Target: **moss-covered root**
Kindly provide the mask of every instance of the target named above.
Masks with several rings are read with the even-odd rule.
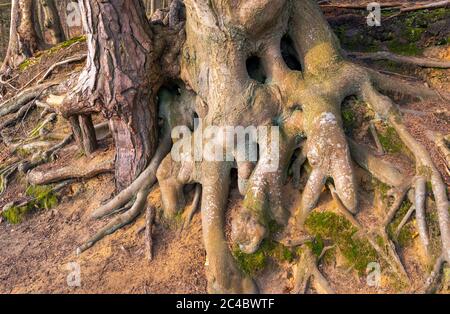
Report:
[[[307,291],[310,284],[318,293],[325,294],[335,294],[334,289],[330,285],[327,279],[323,275],[317,267],[318,259],[317,257],[308,246],[305,246],[301,249],[298,263],[294,267],[294,287],[292,292],[298,294],[305,294]]]
[[[414,138],[408,131],[403,122],[400,114],[395,106],[389,98],[382,95],[375,90],[370,82],[366,82],[361,89],[361,97],[384,119],[394,128],[402,141],[415,157],[416,161],[416,170],[417,176],[415,194],[415,202],[416,212],[419,208],[419,229],[423,229],[421,239],[425,247],[427,246],[427,241],[423,219],[423,214],[424,202],[426,190],[424,186],[426,182],[431,182],[432,190],[434,195],[437,211],[442,244],[442,252],[444,260],[448,263],[450,260],[450,229],[449,204],[446,187],[439,172],[435,166],[427,149]]]

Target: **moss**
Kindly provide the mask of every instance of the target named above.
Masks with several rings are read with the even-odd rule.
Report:
[[[44,54],[46,53],[48,54],[52,54],[61,50],[62,49],[67,48],[73,45],[73,44],[86,41],[86,36],[84,35],[76,37],[75,37],[63,42],[58,44],[54,46],[48,50],[44,52]]]
[[[379,42],[370,36],[366,36],[366,34],[361,33],[355,34],[351,34],[351,35],[347,33],[348,29],[346,25],[342,25],[335,28],[334,31],[340,42],[343,47],[349,50],[365,52],[373,52],[381,50],[381,46]]]
[[[371,246],[367,240],[358,238],[355,235],[357,231],[348,220],[341,216],[331,212],[313,212],[308,218],[305,225],[308,231],[309,232],[317,237],[320,237],[324,239],[329,239],[335,243],[350,266],[351,266],[362,276],[365,272],[368,264],[377,260],[378,258],[376,252]]]
[[[349,108],[345,108],[340,112],[342,112],[342,116],[344,128],[347,133],[352,131],[354,128],[356,124],[356,118],[354,112]]]
[[[393,153],[400,153],[403,149],[403,144],[399,137],[398,136],[394,128],[389,126],[383,131],[385,132],[379,132],[379,139],[381,144],[386,152]]]
[[[260,251],[252,254],[246,254],[236,248],[233,253],[238,265],[243,272],[248,275],[253,276],[257,274],[264,269],[267,263],[267,259],[264,253]]]
[[[58,44],[47,50],[38,52],[34,57],[24,60],[19,66],[19,70],[23,71],[27,70],[29,67],[37,64],[40,63],[42,57],[51,55],[61,50],[69,47],[76,43],[86,41],[86,36],[85,35],[81,36],[75,37],[64,42]]]
[[[396,231],[400,223],[407,213],[412,205],[412,203],[407,200],[405,200],[400,207],[390,225],[389,225],[387,230],[389,235],[396,243],[402,247],[406,247],[410,245],[414,239],[415,229],[412,221],[411,221],[404,225],[397,237],[396,235]]]
[[[24,71],[29,68],[29,67],[38,63],[39,63],[39,59],[35,58],[29,58],[23,61],[23,62],[19,64],[19,70]]]
[[[29,186],[26,191],[26,195],[34,199],[25,206],[14,206],[6,210],[2,214],[3,218],[7,221],[12,224],[16,224],[21,223],[24,219],[27,213],[35,209],[50,209],[56,206],[58,202],[57,196],[53,193],[51,186]]]
[[[287,262],[291,263],[294,259],[295,255],[293,251],[279,243],[275,242],[276,241],[266,239],[262,243],[259,249],[255,253],[251,254],[247,254],[243,252],[237,247],[233,250],[233,254],[236,260],[238,265],[242,271],[251,276],[255,276],[259,273],[267,266],[269,259],[271,259],[279,263]]]
[[[388,47],[391,52],[402,55],[409,56],[414,56],[419,55],[423,52],[423,48],[419,47],[416,42],[401,43],[399,40],[395,39],[388,43]]]
[[[324,242],[321,236],[319,235],[313,240],[309,242],[307,242],[307,246],[310,248],[314,255],[315,255],[318,257],[322,254],[324,247],[325,247]]]
[[[407,13],[404,23],[407,27],[419,27],[426,28],[431,24],[443,19],[450,17],[450,9],[446,8],[439,8],[441,9],[428,10],[424,10]]]
[[[380,195],[383,201],[383,202],[387,202],[389,198],[388,197],[388,193],[391,188],[390,186],[372,177],[372,183],[375,188],[380,192]]]

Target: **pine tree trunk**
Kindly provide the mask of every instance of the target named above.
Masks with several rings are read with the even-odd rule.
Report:
[[[116,147],[116,187],[121,190],[132,182],[146,166],[155,151],[158,137],[156,125],[156,111],[155,98],[150,81],[150,77],[155,71],[151,69],[152,43],[152,34],[145,14],[145,10],[140,0],[118,0],[102,1],[82,0],[80,6],[84,25],[88,38],[88,56],[87,65],[80,77],[78,91],[89,96],[88,100],[91,104],[99,107],[109,120]]]

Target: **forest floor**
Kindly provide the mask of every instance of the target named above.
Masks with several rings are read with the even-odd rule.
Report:
[[[144,243],[144,232],[139,232],[145,224],[143,214],[135,222],[98,242],[95,246],[77,257],[74,249],[105,224],[105,220],[95,221],[90,218],[91,212],[114,194],[113,174],[103,174],[88,180],[79,180],[58,193],[58,203],[50,209],[36,208],[17,225],[0,218],[0,293],[206,293],[206,282],[204,267],[206,255],[203,247],[200,214],[196,214],[190,227],[182,232],[180,218],[169,221],[157,219],[154,232],[154,259],[150,262],[145,258]],[[351,51],[371,52],[386,49],[398,54],[424,56],[450,60],[450,9],[419,11],[388,18],[392,12],[383,13],[382,27],[373,28],[366,26],[367,11],[327,8],[325,13],[345,49]],[[411,279],[411,285],[405,286],[394,280],[388,270],[383,271],[382,285],[378,287],[367,287],[365,273],[344,259],[336,246],[326,254],[319,268],[337,293],[388,293],[411,292],[419,289],[430,270],[424,262],[420,252],[420,246],[413,220],[405,226],[404,238],[396,243],[399,254]],[[427,103],[409,101],[401,104],[408,129],[430,152],[448,187],[450,183],[450,176],[440,153],[426,134],[427,129],[450,135],[450,108],[447,102]],[[251,269],[261,291],[265,293],[289,293],[293,287],[293,271],[296,260],[296,251],[290,251],[287,257],[279,258],[269,255],[261,269]],[[437,90],[450,91],[450,70],[426,69],[383,61],[364,63],[368,66],[405,80],[420,81]],[[382,201],[383,195],[373,192],[377,185],[365,171],[355,166],[358,181],[360,185],[359,198],[361,202],[358,219],[367,229],[380,225],[385,206]],[[57,62],[85,51],[84,42],[75,41],[24,65],[11,85],[22,86]],[[70,145],[59,152],[56,160],[39,168],[43,170],[69,164],[82,165],[112,158],[114,151],[111,137],[101,141],[99,150],[91,157],[84,156],[75,145]],[[414,162],[400,149],[396,149],[395,142],[381,124],[376,127],[385,136],[384,147],[391,152],[384,157],[408,175],[414,175]],[[364,123],[364,112],[353,111],[347,119],[350,134],[360,143],[374,146]],[[6,190],[0,197],[0,209],[12,200],[26,196],[27,184],[25,175],[16,174]],[[39,109],[32,112],[7,133],[15,137],[26,136],[41,120]],[[300,203],[300,194],[289,182],[284,192],[284,205],[293,212]],[[75,63],[63,67],[53,73],[51,79],[63,80],[82,69],[83,63]],[[326,209],[333,211],[338,207],[328,193],[324,193],[315,212],[320,213]],[[228,218],[240,207],[241,199],[235,185],[230,194]],[[7,164],[16,158],[18,153],[12,154],[4,142],[0,142],[0,165]],[[62,138],[69,133],[68,123],[60,117],[53,126],[52,132]],[[79,265],[81,285],[75,287],[68,284],[74,265]],[[161,209],[159,188],[155,185],[148,200],[156,209]],[[443,286],[440,292],[449,293],[448,287]],[[94,121],[101,122],[103,117],[97,116]],[[329,239],[323,239],[325,243],[335,244]],[[355,105],[350,98],[348,106]],[[0,118],[0,123],[8,118]]]

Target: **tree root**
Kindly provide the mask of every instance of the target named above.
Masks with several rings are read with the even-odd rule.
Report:
[[[15,125],[19,122],[26,116],[29,111],[33,109],[36,105],[34,102],[29,102],[29,103],[21,107],[14,116],[10,118],[3,122],[0,126],[0,131],[6,128],[11,127]]]
[[[378,154],[382,155],[385,153],[383,147],[381,143],[376,129],[374,125],[373,121],[371,121],[369,127],[371,134],[375,142],[377,149]]]
[[[299,261],[295,266],[294,271],[294,288],[291,293],[296,294],[306,294],[310,282],[317,292],[323,294],[335,294],[335,290],[331,287],[327,280],[320,271],[317,266],[318,260],[319,262],[322,257],[316,258],[309,247],[303,246]]]
[[[8,185],[9,179],[10,177],[18,168],[19,163],[17,162],[14,163],[2,169],[0,169],[0,195],[4,193]]]
[[[162,141],[149,165],[130,186],[123,190],[109,202],[95,210],[92,214],[92,218],[100,218],[114,211],[114,210],[123,206],[142,189],[147,189],[151,188],[156,181],[156,172],[163,158],[170,152],[171,144],[171,137],[166,136]]]
[[[36,99],[40,97],[48,88],[57,84],[53,82],[48,82],[50,83],[46,83],[32,87],[23,91],[17,95],[6,101],[0,104],[0,117],[4,116],[8,114],[13,113],[17,111],[24,105],[31,101]]]
[[[450,175],[450,150],[447,143],[446,138],[447,137],[438,132],[428,131],[427,130],[426,134],[429,139],[434,142],[435,146],[436,145],[440,152],[445,162],[446,168],[447,173]]]
[[[409,209],[408,211],[403,218],[397,227],[395,232],[395,236],[397,239],[402,229],[408,221],[412,215],[415,210],[415,206],[413,204]]]
[[[439,280],[441,276],[441,271],[445,265],[445,257],[442,255],[437,258],[429,277],[428,277],[423,286],[419,291],[419,292],[427,294],[431,294],[436,292],[438,288],[439,282]]]
[[[409,133],[403,123],[400,115],[389,98],[381,95],[370,86],[366,85],[362,88],[362,97],[380,116],[388,121],[394,128],[401,139],[416,158],[416,169],[417,175],[415,197],[415,202],[416,212],[420,220],[422,220],[423,214],[424,202],[426,190],[424,186],[427,180],[431,182],[436,205],[441,236],[443,257],[446,262],[450,262],[450,221],[448,209],[448,200],[445,185],[440,174],[434,165],[428,152],[425,147],[416,141]],[[421,232],[425,233],[425,229],[423,221],[419,221]],[[427,242],[424,234],[422,234],[422,244],[426,247]]]
[[[186,217],[183,224],[182,230],[186,230],[190,225],[192,221],[194,215],[198,209],[200,204],[201,198],[202,189],[200,184],[196,184],[195,188],[194,197],[194,198],[190,207],[186,214]]]
[[[389,239],[384,229],[380,229],[381,236],[385,244],[382,248],[378,243],[374,234],[370,230],[366,230],[352,214],[345,207],[342,203],[334,188],[333,184],[328,184],[328,187],[335,202],[337,203],[339,212],[355,227],[359,234],[365,236],[371,245],[375,250],[380,257],[387,262],[398,277],[402,280],[409,283],[409,278],[405,269],[397,253],[393,244]]]
[[[376,88],[383,92],[389,93],[393,93],[402,96],[407,96],[415,98],[422,100],[430,100],[434,101],[438,100],[440,101],[443,97],[450,100],[450,96],[447,94],[443,95],[440,93],[421,84],[413,82],[409,82],[387,75],[378,72],[367,68],[364,68],[370,75],[374,85]]]
[[[142,189],[137,193],[136,200],[131,209],[115,218],[98,232],[86,242],[82,245],[77,248],[76,253],[78,255],[90,248],[97,242],[106,236],[111,234],[128,224],[135,220],[141,212],[146,205],[147,201],[148,190]]]
[[[50,67],[45,73],[36,83],[38,85],[45,81],[46,78],[52,73],[54,69],[62,65],[64,65],[70,63],[81,61],[85,59],[86,59],[87,55],[86,54],[82,54],[84,55],[75,56],[62,61],[56,63],[50,66]]]
[[[404,56],[395,54],[385,51],[381,51],[379,52],[370,53],[352,52],[347,52],[348,56],[363,60],[371,60],[375,61],[382,60],[387,60],[399,63],[413,65],[426,68],[435,68],[446,69],[450,68],[450,61],[446,61],[435,59],[415,57]]]
[[[69,179],[88,179],[96,176],[100,174],[109,173],[114,171],[114,160],[107,160],[100,163],[91,163],[80,169],[80,166],[66,166],[61,168],[49,170],[40,170],[34,169],[28,173],[27,178],[29,183],[35,185],[43,185],[57,182]]]
[[[56,121],[57,117],[56,113],[52,113],[46,117],[42,123],[38,125],[38,126],[28,133],[28,137],[34,137],[38,135],[40,136],[44,136],[45,135],[45,131],[43,131],[48,124],[52,124]]]

